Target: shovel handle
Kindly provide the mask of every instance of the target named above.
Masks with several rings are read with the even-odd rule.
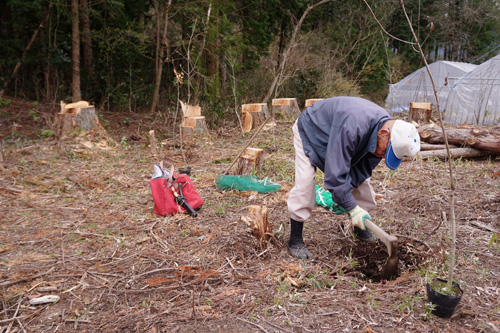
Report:
[[[377,225],[370,220],[371,219],[366,218],[364,221],[366,227],[373,233],[387,246],[389,257],[391,257],[393,251],[392,250],[395,245],[397,241],[396,237],[387,233]]]

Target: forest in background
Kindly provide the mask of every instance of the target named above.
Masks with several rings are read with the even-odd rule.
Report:
[[[61,101],[89,100],[101,109],[134,112],[159,111],[167,116],[174,115],[178,100],[202,106],[204,115],[212,126],[235,118],[233,113],[244,103],[268,102],[271,98],[294,97],[302,104],[305,99],[342,95],[364,96],[382,105],[387,93],[387,84],[395,82],[423,65],[418,52],[407,41],[411,41],[411,33],[402,8],[403,3],[417,33],[429,62],[444,60],[480,63],[497,54],[500,43],[500,6],[497,0],[378,1],[286,0],[205,0],[191,1],[169,0],[8,0],[0,3],[0,86],[3,105],[11,97],[57,104]]]

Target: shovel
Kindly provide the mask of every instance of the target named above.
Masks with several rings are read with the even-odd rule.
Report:
[[[383,279],[389,279],[395,276],[398,272],[398,241],[396,237],[387,233],[377,225],[373,223],[370,219],[365,219],[364,222],[366,227],[382,241],[386,245],[388,253],[388,259],[382,271],[381,275]]]

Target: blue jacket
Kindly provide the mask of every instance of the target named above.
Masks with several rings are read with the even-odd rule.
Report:
[[[377,133],[386,121],[391,119],[387,111],[381,107],[365,99],[354,97],[333,97],[316,102],[302,112],[298,119],[297,123],[306,156],[310,159],[311,163],[325,173],[324,182],[326,187],[332,194],[333,200],[348,211],[354,209],[357,204],[352,194],[353,187],[359,187],[367,178],[371,177],[373,169],[377,166],[381,159],[372,154],[376,151],[377,141]]]

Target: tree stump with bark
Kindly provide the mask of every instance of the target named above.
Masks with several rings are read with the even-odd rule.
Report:
[[[281,98],[277,99],[272,99],[272,114],[275,119],[286,120],[295,120],[299,116],[301,112],[298,105],[296,98]]]
[[[208,128],[206,122],[205,117],[201,115],[201,106],[194,106],[186,104],[180,101],[184,117],[181,127],[181,134],[183,139],[187,140],[195,136],[202,136],[209,135]]]
[[[252,121],[252,128],[258,128],[261,124],[263,120],[269,116],[269,112],[268,108],[267,103],[255,103],[253,104],[243,104],[242,107],[242,115],[243,113],[244,115],[246,111],[251,117]]]
[[[261,169],[263,164],[263,149],[255,148],[246,148],[244,152],[240,157],[238,162],[238,166],[236,172],[237,175],[247,175],[251,174],[255,171]]]
[[[70,109],[64,109],[55,115],[54,125],[56,137],[61,138],[70,134],[79,131],[83,131],[85,132],[93,130],[97,130],[101,131],[102,127],[99,122],[94,106],[85,107]]]
[[[187,126],[181,126],[181,132],[182,140],[185,142],[189,141],[195,137],[195,132],[193,127]]]
[[[241,119],[243,132],[246,133],[250,132],[253,127],[253,119],[252,115],[248,112],[243,110]]]
[[[155,135],[155,131],[154,130],[150,130],[149,133],[150,144],[151,152],[154,155],[158,154],[157,153],[157,147]]]
[[[261,251],[264,249],[264,245],[269,238],[272,234],[272,226],[268,220],[268,211],[266,206],[252,205],[247,207],[247,211],[245,216],[242,216],[242,221],[244,222],[252,228],[252,232],[254,236],[259,242],[259,246]]]
[[[418,123],[422,122],[424,123],[428,123],[431,118],[432,110],[432,104],[430,103],[423,103],[411,102],[408,117],[408,121],[414,121]]]
[[[318,101],[323,100],[321,99],[307,99],[305,102],[305,108],[309,107],[309,106]]]

